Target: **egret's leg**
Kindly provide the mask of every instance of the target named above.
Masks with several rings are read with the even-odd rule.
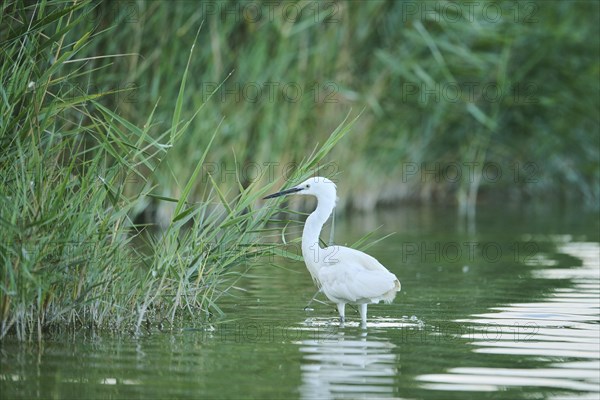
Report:
[[[311,299],[307,305],[304,308],[305,312],[309,308],[313,301],[315,301],[316,298],[321,292],[320,288]]]
[[[340,323],[343,324],[345,320],[345,303],[338,303],[337,306],[340,316]]]
[[[364,328],[366,328],[367,318],[367,303],[363,303],[365,304],[360,304],[360,308],[359,311],[361,319],[361,326]]]

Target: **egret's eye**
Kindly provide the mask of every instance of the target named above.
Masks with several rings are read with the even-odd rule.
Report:
[[[305,184],[307,185],[305,186],[307,189],[311,187],[310,186],[309,184]]]

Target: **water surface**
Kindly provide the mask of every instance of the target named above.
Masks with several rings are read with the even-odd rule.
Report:
[[[203,328],[192,320],[181,329],[165,332],[155,331],[138,336],[97,332],[81,332],[49,338],[41,343],[19,343],[9,337],[2,342],[0,352],[0,387],[3,398],[312,398],[567,399],[597,399],[600,395],[600,258],[598,215],[554,209],[502,209],[490,207],[480,209],[475,227],[459,223],[453,210],[412,209],[336,220],[336,242],[349,245],[371,229],[383,225],[379,233],[397,232],[394,236],[367,249],[402,280],[402,290],[393,304],[369,306],[369,329],[360,329],[358,311],[348,308],[346,326],[340,329],[334,305],[315,302],[308,311],[303,308],[316,291],[302,263],[256,264],[221,303],[226,314],[219,323]]]

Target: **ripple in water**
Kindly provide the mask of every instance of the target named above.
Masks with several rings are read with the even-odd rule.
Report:
[[[435,390],[474,391],[496,391],[511,387],[544,387],[579,392],[577,398],[600,398],[600,247],[598,243],[572,242],[559,245],[559,252],[580,259],[583,265],[573,268],[551,268],[535,271],[533,277],[539,279],[570,279],[574,286],[568,288],[555,289],[544,301],[532,303],[516,303],[501,307],[492,307],[489,313],[477,314],[468,319],[457,320],[457,322],[472,324],[472,332],[462,337],[470,339],[476,353],[530,357],[547,364],[542,368],[509,368],[469,367],[451,368],[446,373],[421,375],[417,377],[424,388]],[[548,267],[554,263],[545,263]],[[573,398],[573,392],[567,398]],[[557,395],[554,399],[563,398]]]

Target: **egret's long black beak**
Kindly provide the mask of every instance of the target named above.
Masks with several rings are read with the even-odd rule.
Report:
[[[293,188],[275,193],[267,196],[262,199],[269,199],[278,197],[289,194],[295,193],[302,190],[302,188],[298,188],[297,187]]]

